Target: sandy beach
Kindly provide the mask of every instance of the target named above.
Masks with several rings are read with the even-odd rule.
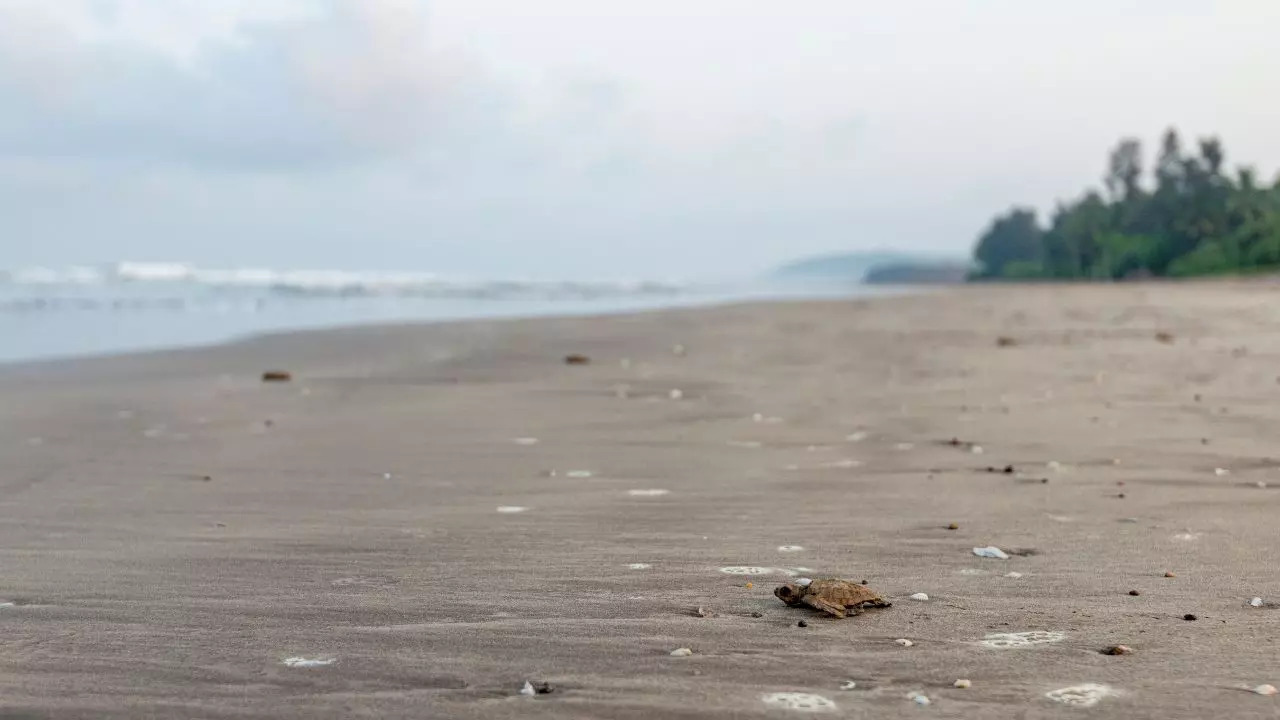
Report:
[[[1280,286],[1257,282],[961,289],[913,296],[842,302],[762,304],[609,317],[356,329],[279,336],[181,351],[0,368],[0,604],[0,672],[0,718],[794,718],[789,701],[845,718],[1278,717],[1280,700],[1248,689],[1280,682],[1278,650],[1280,463]],[[894,605],[839,621],[781,604],[772,589],[792,576],[864,579]],[[288,369],[292,382],[262,383],[263,370]],[[1009,559],[980,559],[974,547],[1001,547]],[[553,685],[551,694],[522,696],[524,682]],[[1099,651],[1122,643],[1133,653],[1111,657]],[[587,365],[564,364],[571,352],[591,358]]]

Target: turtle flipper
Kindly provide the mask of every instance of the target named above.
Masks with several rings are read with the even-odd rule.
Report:
[[[802,598],[802,602],[812,608],[821,611],[838,618],[846,618],[846,608],[829,602],[820,598],[815,595],[807,595]]]

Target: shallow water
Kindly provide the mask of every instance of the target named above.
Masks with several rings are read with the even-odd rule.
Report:
[[[214,271],[180,266],[130,266],[103,270],[0,272],[0,362],[81,356],[190,346],[222,342],[259,333],[383,323],[593,314],[724,303],[743,300],[834,297],[885,294],[891,290],[861,286],[778,286],[754,281],[702,283],[585,281],[445,281],[424,275],[327,272]]]

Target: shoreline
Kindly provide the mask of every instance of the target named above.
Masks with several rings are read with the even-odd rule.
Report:
[[[0,619],[7,651],[0,663],[0,710],[63,717],[775,718],[774,693],[809,693],[850,716],[914,717],[923,711],[907,697],[922,692],[939,718],[1053,717],[1077,711],[1061,699],[1083,697],[1101,717],[1270,717],[1275,701],[1244,690],[1280,680],[1270,651],[1280,584],[1266,559],[1280,552],[1273,522],[1280,503],[1273,430],[1279,423],[1280,289],[1247,283],[1168,286],[1002,287],[848,300],[751,303],[626,314],[305,331],[192,350],[80,360],[21,373],[0,367],[0,512]],[[894,606],[838,621],[783,605],[771,591],[794,574],[864,580]],[[522,697],[524,682],[552,684],[553,694]],[[265,369],[292,371],[290,383],[261,383]],[[1009,559],[981,559],[972,549],[996,545]],[[1102,655],[1112,645],[1131,646],[1132,655]],[[588,365],[565,365],[568,354],[588,356]]]

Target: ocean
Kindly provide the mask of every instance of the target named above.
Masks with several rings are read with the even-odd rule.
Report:
[[[778,282],[756,279],[722,280],[542,280],[445,278],[424,273],[359,272],[327,270],[213,269],[184,264],[123,262],[100,267],[28,268],[0,272],[0,362],[28,361],[207,345],[264,333],[368,324],[608,313],[768,299],[836,297],[887,293],[893,290],[853,284]]]

